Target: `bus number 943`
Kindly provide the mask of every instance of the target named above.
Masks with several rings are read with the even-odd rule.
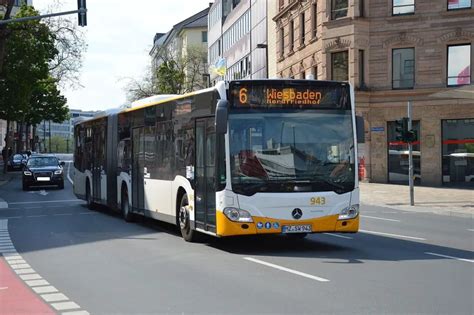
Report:
[[[310,200],[310,204],[313,206],[321,206],[326,204],[326,202],[325,197],[312,197]]]

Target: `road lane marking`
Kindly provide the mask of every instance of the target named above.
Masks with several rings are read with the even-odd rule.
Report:
[[[277,269],[283,271],[301,276],[307,278],[321,282],[329,282],[330,280],[312,275],[298,271],[267,262],[253,258],[249,257],[244,257],[244,259],[249,261],[263,265]]]
[[[403,238],[416,240],[425,241],[427,240],[424,238],[409,236],[395,234],[389,233],[379,232],[375,231],[363,230],[359,230],[359,232],[363,232],[364,233],[378,235],[385,236],[389,236],[397,238]]]
[[[56,310],[60,311],[67,310],[79,309],[80,307],[79,305],[73,302],[60,302],[58,303],[51,303],[51,307],[52,305]]]
[[[73,185],[73,182],[70,176],[70,165],[73,163],[69,162],[68,165],[67,174],[67,178],[72,185]]]
[[[67,200],[57,200],[43,201],[39,201],[21,202],[13,202],[9,204],[34,204],[51,203],[59,203],[64,202],[62,203],[77,202],[83,202],[82,200],[74,199],[71,199]]]
[[[74,214],[71,213],[63,213],[59,214],[53,214],[53,216],[69,216]]]
[[[77,304],[69,300],[69,298],[60,292],[53,286],[49,282],[45,280],[37,273],[31,267],[16,250],[8,232],[8,219],[0,219],[0,231],[3,235],[0,238],[0,255],[4,257],[5,261],[9,264],[10,267],[20,278],[27,285],[37,294],[41,296],[45,301],[47,303],[58,311],[63,311],[74,310],[74,312],[66,312],[71,315],[90,315],[87,311],[81,310],[81,307]],[[9,288],[4,287],[0,287],[0,290]]]
[[[346,239],[352,239],[354,238],[346,236],[330,233],[323,233],[323,234],[336,237]]]
[[[34,287],[32,288],[35,292],[39,294],[48,293],[58,292],[58,290],[53,286],[41,286],[39,287]]]
[[[5,217],[5,219],[19,219],[23,217],[21,216],[13,216],[9,217]]]
[[[400,220],[392,219],[377,217],[374,216],[360,215],[361,217],[366,218],[380,220],[395,222],[401,222]]]
[[[39,280],[43,278],[38,274],[28,274],[26,275],[20,275],[20,278],[25,281],[28,280]]]
[[[26,218],[33,218],[46,217],[50,215],[29,215],[31,216],[26,216]]]
[[[441,257],[446,258],[453,259],[455,260],[467,262],[474,263],[474,260],[462,258],[451,256],[440,254],[429,252],[425,252],[425,254]]]
[[[468,229],[468,231],[470,231],[474,232],[474,229]]]
[[[31,287],[40,286],[50,285],[48,284],[50,283],[43,279],[38,279],[40,280],[31,280],[25,281],[26,284]]]
[[[90,315],[90,313],[86,311],[73,311],[69,312],[63,312],[62,315]]]
[[[68,297],[61,293],[53,293],[49,294],[42,294],[41,297],[47,302],[56,302],[68,300],[70,299]]]

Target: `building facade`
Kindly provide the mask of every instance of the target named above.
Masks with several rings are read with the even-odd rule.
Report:
[[[283,78],[308,78],[349,81],[356,89],[356,111],[365,118],[366,130],[366,143],[361,145],[359,154],[364,177],[373,182],[391,183],[406,182],[408,178],[407,145],[395,139],[395,121],[407,115],[407,103],[412,103],[414,127],[418,134],[418,141],[414,143],[415,181],[428,186],[451,185],[474,187],[474,99],[471,94],[473,73],[474,15],[472,0],[314,0],[279,0],[274,3],[277,13],[273,18],[277,42],[277,57],[276,75]]]
[[[215,64],[218,60],[223,59],[227,70],[225,76],[220,76],[214,73],[210,73],[210,78],[213,83],[223,79],[227,80],[249,78],[263,78],[267,77],[267,54],[269,48],[267,44],[267,9],[269,5],[272,5],[273,1],[259,0],[216,0],[211,6],[209,14],[209,55],[208,59],[210,65]]]
[[[153,46],[149,54],[152,60],[152,71],[156,71],[163,62],[170,59],[184,63],[185,81],[185,85],[182,92],[188,92],[194,89],[205,88],[208,84],[208,78],[203,75],[208,73],[207,57],[208,35],[208,17],[209,7],[173,26],[173,28],[166,33],[156,33],[153,43]]]

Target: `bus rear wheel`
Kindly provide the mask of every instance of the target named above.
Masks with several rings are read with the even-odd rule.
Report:
[[[122,193],[121,201],[121,205],[122,215],[125,221],[128,222],[133,222],[133,214],[131,210],[129,202],[128,193],[127,189],[124,189]]]
[[[187,194],[184,194],[181,199],[179,206],[178,213],[178,221],[181,234],[184,240],[190,242],[195,242],[197,239],[197,232],[192,229],[191,226],[189,211],[188,206],[189,204]]]

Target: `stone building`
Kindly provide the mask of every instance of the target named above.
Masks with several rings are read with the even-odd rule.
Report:
[[[472,0],[280,0],[273,3],[277,8],[272,31],[276,36],[276,76],[286,78],[308,78],[349,81],[356,88],[356,111],[366,119],[366,143],[361,145],[359,154],[366,178],[374,182],[406,182],[408,177],[407,145],[395,140],[395,120],[407,115],[407,102],[412,101],[414,126],[419,139],[414,145],[415,182],[430,186],[451,185],[474,187],[474,96],[472,82],[473,73],[474,13]]]

